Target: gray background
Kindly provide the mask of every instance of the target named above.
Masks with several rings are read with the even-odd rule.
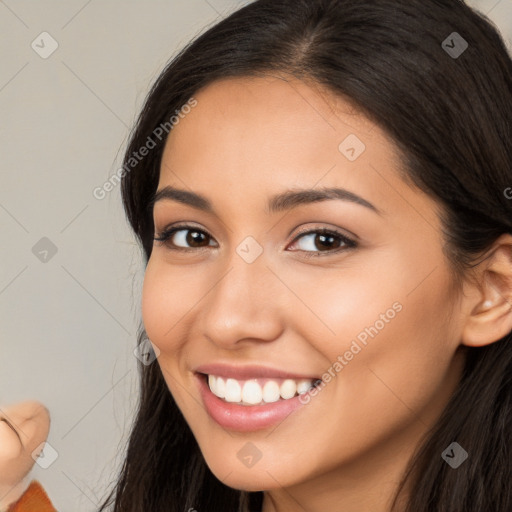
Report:
[[[170,57],[197,33],[246,2],[231,0],[136,1],[106,0],[40,1],[0,0],[0,150],[0,248],[0,406],[27,399],[39,399],[51,410],[52,422],[48,443],[59,455],[46,470],[36,464],[31,475],[42,482],[59,511],[93,511],[97,506],[122,460],[122,448],[135,407],[138,390],[136,359],[133,354],[140,315],[140,293],[143,275],[141,253],[127,227],[121,207],[119,185],[102,200],[93,197],[93,189],[100,187],[118,168],[127,135],[149,87]],[[512,52],[512,0],[474,0],[467,3],[484,12],[498,25]],[[59,46],[47,59],[39,55],[51,49],[51,40],[40,33],[47,31]],[[58,252],[52,255],[52,248],[44,238],[49,239]],[[39,53],[30,46],[34,40]]]

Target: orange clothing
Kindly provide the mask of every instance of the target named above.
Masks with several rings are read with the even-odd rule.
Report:
[[[41,485],[37,480],[33,480],[23,495],[14,503],[8,508],[8,512],[58,512],[53,506],[45,491]]]

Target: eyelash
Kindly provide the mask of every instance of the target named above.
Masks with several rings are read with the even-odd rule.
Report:
[[[301,251],[307,254],[303,257],[309,258],[337,254],[350,249],[356,248],[358,244],[354,241],[336,230],[325,228],[316,229],[300,232],[295,238],[292,243],[293,243],[303,236],[313,234],[321,234],[330,235],[338,238],[346,246],[328,251]],[[205,231],[194,226],[188,225],[177,225],[163,231],[156,236],[154,240],[167,245],[170,250],[187,252],[205,249],[208,247],[196,248],[187,248],[172,246],[168,243],[171,237],[178,231],[186,230],[195,231],[204,234],[211,239],[213,238]]]

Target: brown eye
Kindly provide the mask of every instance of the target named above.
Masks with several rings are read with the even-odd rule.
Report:
[[[163,232],[154,239],[171,246],[172,248],[181,249],[190,249],[207,247],[212,239],[208,233],[192,226],[177,226]]]
[[[295,239],[294,244],[298,246],[298,249],[306,253],[310,253],[307,257],[320,255],[317,253],[337,253],[344,250],[356,247],[356,243],[342,234],[333,230],[321,229],[311,230],[301,234]]]
[[[357,243],[347,237],[341,233],[330,229],[323,228],[305,232],[298,235],[292,244],[293,245],[297,244],[300,252],[303,252],[305,257],[325,255],[342,252],[357,247]],[[171,250],[184,251],[196,249],[201,249],[211,246],[216,246],[211,236],[205,231],[190,225],[182,225],[178,226],[174,226],[160,233],[154,240],[163,243]]]
[[[186,243],[193,247],[201,247],[204,242],[204,241],[208,239],[208,234],[207,236],[204,232],[191,230],[185,230],[189,232],[188,233],[185,237],[185,239]]]

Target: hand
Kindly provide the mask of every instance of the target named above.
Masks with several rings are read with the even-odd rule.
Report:
[[[46,441],[49,432],[50,422],[49,412],[44,405],[36,401],[27,401],[0,408],[0,511],[7,509],[8,505],[18,500],[25,491],[29,484],[27,477],[35,462],[31,453],[42,443]]]

